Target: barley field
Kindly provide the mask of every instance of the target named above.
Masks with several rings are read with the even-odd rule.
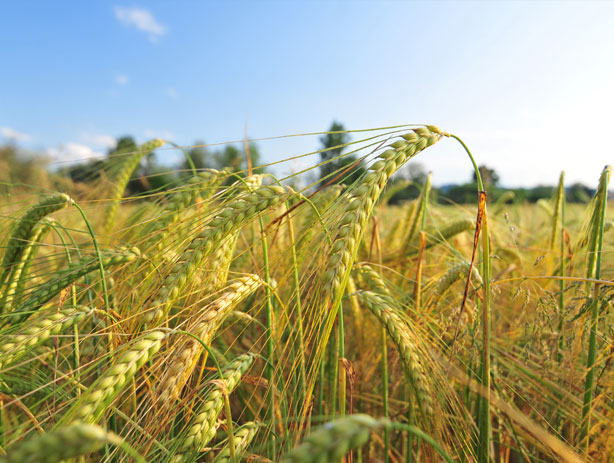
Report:
[[[124,194],[130,176],[146,154],[167,144],[158,139],[113,157],[92,189],[41,192],[35,185],[9,185],[0,204],[0,463],[110,462],[396,463],[409,462],[614,462],[614,210],[607,200],[612,167],[595,173],[595,196],[585,205],[566,203],[564,174],[553,197],[536,205],[492,200],[477,190],[474,205],[439,205],[430,199],[431,181],[424,182],[419,198],[391,206],[388,185],[393,174],[415,156],[426,156],[434,143],[453,143],[476,171],[479,190],[483,190],[476,162],[460,139],[434,126],[420,126],[363,139],[357,152],[364,171],[350,186],[335,183],[357,165],[331,175],[328,184],[296,186],[300,173],[281,180],[265,173],[194,170],[175,188],[133,198]],[[561,172],[552,171],[553,184]]]

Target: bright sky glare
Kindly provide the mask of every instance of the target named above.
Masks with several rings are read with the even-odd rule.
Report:
[[[156,135],[186,146],[200,139],[212,143],[241,139],[247,119],[249,136],[253,138],[326,130],[334,118],[351,130],[409,123],[433,123],[464,138],[480,162],[496,169],[506,187],[556,183],[560,170],[566,170],[568,184],[579,181],[595,187],[603,165],[614,162],[611,134],[614,116],[614,2],[353,2],[349,1],[193,2],[40,2],[3,2],[0,32],[3,70],[0,74],[0,142],[11,139],[26,147],[45,151],[61,162],[104,154],[117,135],[132,134],[141,142]],[[420,156],[420,161],[434,173],[434,184],[460,183],[470,179],[470,165],[457,145],[447,140]],[[265,160],[271,162],[318,149],[318,137],[303,137],[259,144]],[[300,163],[280,169],[301,169]]]

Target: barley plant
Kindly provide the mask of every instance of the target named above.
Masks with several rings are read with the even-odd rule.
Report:
[[[611,166],[604,169],[588,207],[566,203],[564,174],[551,200],[527,205],[507,194],[491,205],[475,159],[461,139],[437,127],[423,124],[356,132],[362,138],[348,145],[355,160],[311,185],[309,171],[279,179],[263,170],[242,172],[193,168],[168,188],[133,197],[126,195],[128,180],[143,158],[155,149],[178,149],[156,139],[131,152],[116,152],[91,186],[59,193],[15,184],[0,203],[0,315],[0,463],[67,462],[235,463],[240,461],[300,463],[339,462],[614,462],[614,237],[608,193]],[[411,158],[429,156],[429,146],[451,143],[476,171],[475,207],[436,203],[430,174],[416,189],[417,198],[393,205],[392,198],[410,183],[390,180]]]

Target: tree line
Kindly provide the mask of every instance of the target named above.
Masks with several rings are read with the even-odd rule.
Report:
[[[264,173],[263,157],[257,144],[252,142],[243,146],[227,145],[214,149],[208,148],[203,141],[198,140],[189,148],[180,150],[183,159],[171,167],[160,164],[154,153],[147,155],[133,174],[128,185],[128,194],[135,195],[172,188],[180,184],[195,171],[206,169],[226,170],[229,174],[245,176],[248,170],[248,158],[254,168],[252,173]],[[18,184],[44,186],[45,182],[53,184],[56,188],[60,188],[64,179],[68,179],[77,184],[99,181],[107,166],[122,155],[136,151],[139,147],[133,136],[125,135],[117,138],[115,147],[108,150],[106,158],[68,165],[50,174],[46,159],[39,154],[25,151],[10,143],[0,146],[0,191],[8,191],[8,186]],[[319,162],[317,167],[318,185],[322,187],[333,184],[353,184],[365,171],[365,164],[349,148],[351,139],[343,124],[334,120],[326,133],[320,137]],[[495,170],[483,165],[479,169],[490,199],[496,201],[504,196],[508,202],[533,202],[553,197],[555,190],[554,186],[539,185],[532,188],[506,188],[500,185],[499,176]],[[397,190],[389,200],[390,205],[417,198],[428,175],[423,165],[413,160],[394,176],[388,187]],[[475,173],[471,173],[465,183],[446,185],[432,188],[431,196],[433,200],[442,203],[475,203],[477,187]],[[595,190],[577,182],[566,189],[567,202],[588,202]],[[230,175],[227,182],[235,181]]]

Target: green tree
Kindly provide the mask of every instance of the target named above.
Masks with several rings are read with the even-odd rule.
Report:
[[[593,195],[595,194],[595,190],[588,187],[580,183],[573,183],[567,190],[567,201],[575,203],[588,203]]]
[[[214,154],[215,163],[217,168],[221,169],[226,168],[232,172],[240,172],[246,168],[246,162],[244,154],[234,145],[226,145],[225,147]]]
[[[500,179],[499,176],[494,169],[489,168],[484,165],[479,166],[479,171],[485,188],[497,186]],[[477,184],[477,177],[475,172],[473,172],[472,177],[472,181]]]
[[[117,138],[115,147],[108,150],[108,155],[110,156],[119,153],[126,153],[130,152],[135,151],[137,147],[137,144],[133,136],[126,135]]]
[[[334,121],[330,127],[329,132],[320,138],[323,150],[320,154],[322,165],[320,165],[320,185],[326,184],[351,166],[356,162],[356,156],[349,155],[336,159],[341,156],[345,148],[343,145],[347,144],[350,139],[349,135],[344,132],[345,128],[341,123]],[[364,171],[363,167],[356,165],[349,170],[333,182],[335,183],[350,184],[357,180]]]
[[[197,171],[209,168],[215,168],[215,160],[211,152],[207,148],[204,141],[198,140],[194,142],[194,147],[187,150],[187,154],[192,161]],[[185,173],[191,174],[192,167],[188,159],[184,159],[184,160],[179,168]]]

